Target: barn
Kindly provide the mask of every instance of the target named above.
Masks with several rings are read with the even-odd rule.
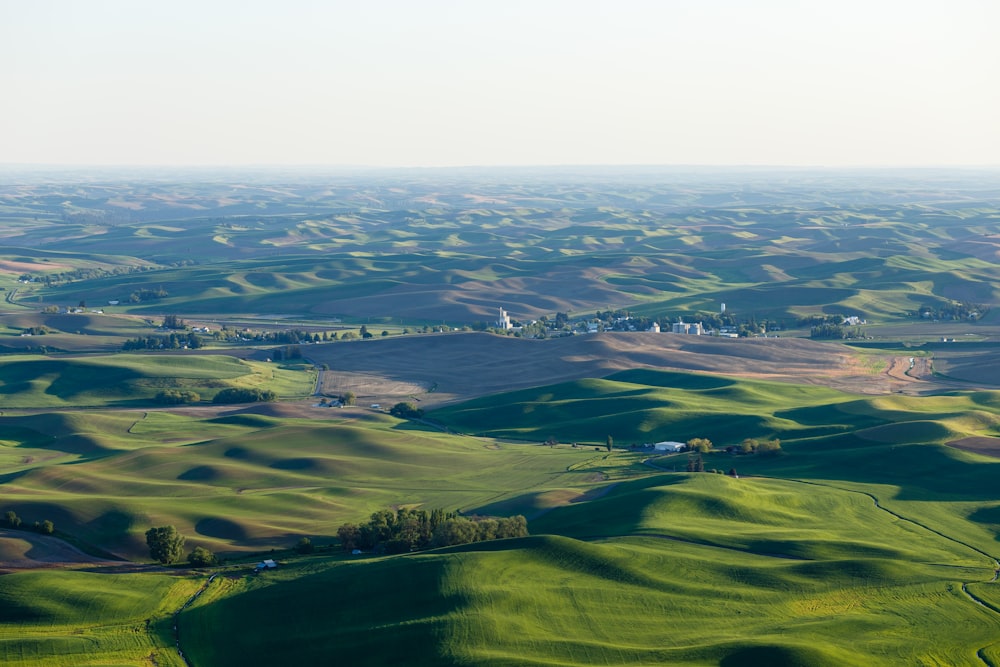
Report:
[[[685,443],[670,441],[664,441],[653,444],[655,451],[680,452],[686,447]]]

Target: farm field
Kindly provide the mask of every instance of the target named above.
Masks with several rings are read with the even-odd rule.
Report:
[[[336,664],[517,665],[1000,665],[1000,494],[1000,381],[997,377],[1000,192],[993,172],[730,172],[711,175],[637,168],[619,172],[374,172],[370,175],[223,173],[201,180],[184,175],[22,173],[0,186],[0,664],[21,666]],[[391,555],[379,547],[352,554],[338,530],[375,514],[437,509],[469,518],[524,516],[530,535]],[[145,541],[147,529],[170,525],[186,539],[176,563],[156,564]],[[656,451],[653,442],[711,440],[702,453]],[[207,549],[222,562],[198,568],[187,561],[193,548]],[[721,335],[667,334],[681,319]],[[397,403],[408,403],[412,419],[395,416]],[[512,329],[497,322],[501,307],[513,318]],[[278,567],[254,571],[263,558]]]

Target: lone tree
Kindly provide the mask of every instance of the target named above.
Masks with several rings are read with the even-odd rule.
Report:
[[[151,528],[145,533],[147,545],[149,547],[150,557],[164,565],[178,561],[181,557],[185,538],[179,534],[173,525]]]
[[[606,441],[606,447],[608,452],[611,452],[613,448],[614,444],[613,437],[610,435],[608,435]]]
[[[423,410],[416,407],[416,405],[410,402],[399,402],[390,409],[390,414],[398,418],[405,419],[420,419],[423,415]]]
[[[314,552],[315,548],[311,541],[309,537],[302,537],[295,546],[297,553],[305,555],[310,554]]]
[[[218,564],[218,560],[214,553],[207,548],[199,546],[194,548],[188,556],[188,561],[191,566],[196,567],[210,567]]]

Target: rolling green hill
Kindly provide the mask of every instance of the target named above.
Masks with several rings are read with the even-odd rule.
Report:
[[[0,186],[0,632],[0,664],[23,667],[337,664],[360,665],[1000,665],[1000,498],[997,487],[1000,392],[995,391],[1000,203],[995,170],[888,172],[698,172],[639,168],[620,172],[485,171],[317,174],[145,174],[9,176]],[[531,536],[392,556],[341,550],[337,528],[383,510],[434,508],[475,516],[525,515]],[[113,355],[168,314],[234,330],[372,330],[379,340],[301,347],[309,359],[292,365],[252,360],[275,357],[273,340],[228,357],[222,349]],[[361,386],[421,403],[427,419],[405,422],[377,408],[313,406],[314,366],[329,366],[329,395]],[[151,566],[143,533],[163,524],[226,561],[214,569]],[[724,313],[750,335],[739,340],[647,333],[652,323],[722,321]],[[852,346],[803,340],[817,321],[839,327],[845,314],[861,317]],[[216,407],[210,399],[228,386],[273,390],[280,402]],[[394,335],[492,326],[501,306],[525,328],[507,335]],[[700,455],[658,453],[643,444],[708,437],[716,448]],[[155,395],[166,389],[199,393],[194,405],[159,406]],[[780,452],[743,454],[744,438],[780,440]],[[617,332],[536,340],[588,329],[585,323]],[[278,569],[252,573],[261,557],[279,560]],[[54,537],[31,530],[44,519],[54,522]],[[257,344],[203,336],[209,346]],[[302,536],[317,548],[310,556],[295,551]]]
[[[169,389],[192,390],[204,399],[210,400],[219,390],[230,387],[269,388],[284,398],[301,398],[311,394],[315,375],[301,370],[292,370],[268,364],[242,360],[223,355],[131,354],[67,358],[35,357],[18,357],[0,366],[0,408],[36,408],[126,406],[150,406],[158,392]]]
[[[787,665],[976,664],[975,648],[993,643],[1000,623],[995,615],[962,595],[961,580],[989,581],[994,564],[979,553],[895,518],[854,493],[828,489],[807,495],[793,482],[699,475],[671,476],[621,485],[603,498],[547,514],[538,529],[575,537],[542,536],[416,555],[349,562],[310,561],[256,578],[223,582],[216,592],[181,618],[194,658],[215,665],[245,664],[249,661],[342,661],[369,666],[397,661],[425,665],[748,664]],[[264,633],[239,631],[267,612],[287,620]],[[616,537],[589,534],[603,529]]]

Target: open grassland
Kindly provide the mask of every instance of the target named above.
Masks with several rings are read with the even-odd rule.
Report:
[[[172,614],[179,609],[201,584],[194,579],[158,574],[110,574],[73,571],[44,570],[0,576],[0,664],[19,667],[134,666],[159,665],[163,667],[181,667],[185,664],[176,651],[172,630]]]
[[[806,497],[794,482],[699,475],[665,476],[620,485],[600,499],[549,513],[537,526],[551,535],[409,556],[344,563],[315,560],[255,579],[228,582],[180,618],[192,657],[214,665],[244,664],[249,660],[311,662],[335,657],[354,664],[481,664],[485,665],[624,664],[822,665],[977,664],[976,650],[994,642],[1000,623],[996,614],[963,596],[962,581],[989,581],[994,563],[972,550],[897,519],[852,492],[826,489]],[[265,610],[287,620],[280,633],[251,633],[239,631]]]
[[[282,367],[274,364],[242,360],[224,355],[136,354],[114,355],[59,358],[36,356],[12,356],[6,358],[0,368],[0,409],[31,408],[130,406],[150,405],[158,392],[169,389],[195,392],[208,401],[220,390],[229,387],[270,389],[283,398],[301,398],[312,394],[316,374],[304,367]]]

